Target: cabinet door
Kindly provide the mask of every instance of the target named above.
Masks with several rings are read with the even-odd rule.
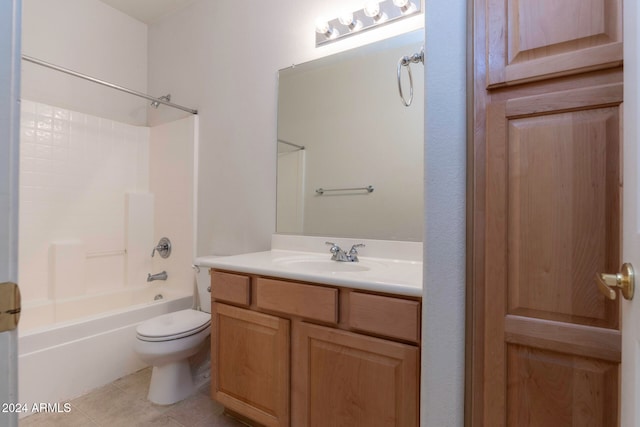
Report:
[[[292,424],[298,427],[317,427],[332,426],[369,427],[388,426],[409,427],[418,425],[419,352],[417,347],[306,323],[295,324],[294,337],[293,367]]]
[[[269,427],[289,425],[289,356],[290,352],[289,339],[289,320],[217,303],[213,303],[212,358],[212,396],[227,408]]]
[[[487,63],[488,85],[495,86],[543,79],[593,70],[619,66],[622,62],[622,0],[486,0],[487,18],[486,24],[488,45]]]

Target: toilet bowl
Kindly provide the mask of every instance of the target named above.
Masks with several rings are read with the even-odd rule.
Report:
[[[193,380],[189,358],[199,352],[206,342],[211,330],[210,297],[208,291],[208,271],[205,271],[205,276],[201,278],[202,272],[199,272],[197,279],[202,310],[188,309],[174,312],[155,317],[140,324],[136,329],[136,337],[134,349],[138,356],[146,363],[153,366],[148,395],[150,401],[157,404],[166,405],[181,401],[195,392],[196,386]]]

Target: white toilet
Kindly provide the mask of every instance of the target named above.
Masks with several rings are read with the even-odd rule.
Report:
[[[201,310],[187,309],[162,315],[148,320],[137,326],[136,333],[135,351],[141,359],[153,367],[151,382],[149,387],[148,398],[153,403],[164,405],[172,404],[184,399],[194,393],[196,388],[192,376],[190,364],[188,359],[200,350],[210,334],[211,326],[211,304],[209,291],[209,277],[207,269],[202,269],[197,275],[197,285]]]

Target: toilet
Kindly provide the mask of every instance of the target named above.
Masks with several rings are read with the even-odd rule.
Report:
[[[193,379],[189,362],[189,358],[199,352],[210,334],[211,326],[211,303],[208,289],[209,285],[208,269],[203,268],[197,272],[197,286],[201,310],[189,309],[174,312],[158,316],[141,323],[136,329],[135,353],[145,362],[153,366],[148,398],[153,403],[167,405],[180,401],[193,394],[196,388]]]

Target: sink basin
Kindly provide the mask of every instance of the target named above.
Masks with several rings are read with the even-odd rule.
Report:
[[[323,273],[357,272],[358,272],[371,270],[371,266],[361,262],[342,262],[334,261],[328,258],[324,259],[316,258],[294,257],[276,260],[275,263],[283,267],[300,271],[316,272]]]

